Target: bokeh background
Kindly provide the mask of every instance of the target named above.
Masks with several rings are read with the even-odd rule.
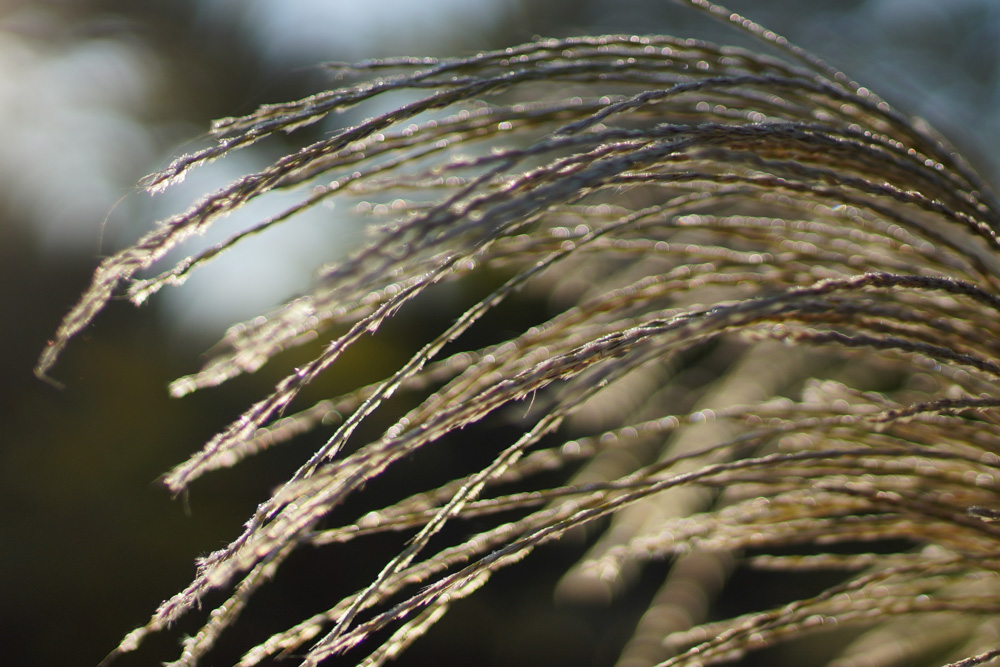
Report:
[[[0,645],[3,665],[94,665],[163,600],[190,581],[194,557],[228,544],[257,503],[308,454],[310,440],[197,483],[186,503],[172,500],[156,483],[157,477],[198,447],[277,381],[286,366],[237,380],[226,387],[180,400],[167,399],[166,382],[197,367],[198,357],[233,322],[254,315],[304,287],[313,267],[345,253],[359,238],[356,220],[338,208],[312,214],[249,246],[139,309],[115,303],[68,352],[54,374],[67,387],[60,391],[33,378],[30,367],[63,313],[79,295],[98,261],[200,195],[272,160],[285,147],[277,141],[235,154],[194,174],[179,188],[153,198],[134,186],[140,177],[201,144],[210,119],[252,111],[258,104],[302,97],[333,84],[318,63],[396,55],[460,55],[543,37],[613,32],[666,33],[747,45],[746,38],[666,0],[281,0],[0,0]],[[994,0],[731,0],[727,5],[810,49],[899,107],[930,120],[994,183],[1000,161],[1000,4]],[[555,576],[581,553],[572,545],[554,546],[494,581],[404,657],[403,664],[610,665],[663,572],[652,566],[633,597],[606,608],[552,603]],[[380,555],[357,550],[330,562],[317,553],[293,561],[208,664],[228,665],[252,637],[287,626],[331,599],[323,590],[369,576]],[[440,311],[404,314],[408,321],[360,347],[307,401],[383,377],[435,328]],[[121,665],[151,665],[176,657],[176,634],[157,639]],[[798,663],[802,646],[753,659],[759,664]],[[226,221],[220,235],[269,212],[265,205]],[[545,303],[526,303],[514,311],[537,317]],[[757,581],[763,595],[774,582]]]

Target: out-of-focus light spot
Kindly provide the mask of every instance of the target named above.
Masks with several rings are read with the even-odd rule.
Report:
[[[362,58],[383,55],[402,55],[414,49],[432,49],[443,40],[454,44],[457,36],[486,30],[502,16],[516,10],[517,3],[512,0],[427,0],[420,2],[409,0],[369,0],[363,3],[320,0],[288,0],[278,3],[267,0],[211,0],[205,13],[210,20],[234,21],[256,43],[267,61],[280,66],[310,63],[323,59]]]
[[[139,119],[159,80],[155,57],[141,45],[120,35],[86,36],[86,31],[56,40],[50,35],[61,30],[55,19],[43,10],[29,7],[5,18],[0,27],[0,123],[5,128],[4,141],[0,143],[0,177],[11,215],[34,226],[46,250],[98,252],[102,222],[151,161],[155,148],[148,129]]]

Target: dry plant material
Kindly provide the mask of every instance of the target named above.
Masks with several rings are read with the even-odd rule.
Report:
[[[237,619],[250,597],[295,549],[348,542],[386,531],[405,531],[405,547],[356,592],[251,649],[239,665],[293,653],[309,666],[346,651],[368,666],[397,656],[459,600],[484,585],[494,572],[584,524],[604,532],[558,587],[566,595],[614,594],[647,559],[676,559],[675,568],[625,652],[630,664],[701,665],[726,662],[789,637],[848,623],[869,627],[832,664],[897,664],[898,657],[933,653],[954,666],[985,664],[996,656],[1000,517],[999,275],[998,204],[974,172],[941,137],[782,38],[703,0],[688,2],[761,38],[783,57],[662,36],[549,39],[462,59],[399,59],[334,66],[345,87],[214,123],[216,145],[180,159],[144,183],[153,192],[168,187],[197,166],[280,132],[289,133],[387,93],[405,94],[408,103],[332,134],[208,196],[103,263],[39,360],[37,373],[45,378],[62,350],[116,294],[141,303],[244,239],[335,198],[372,212],[374,240],[346,260],[319,271],[312,290],[266,316],[232,327],[199,371],[170,385],[177,397],[258,369],[278,352],[319,336],[327,341],[318,357],[289,373],[272,391],[163,479],[173,494],[182,493],[194,479],[315,428],[329,439],[260,507],[230,545],[199,560],[196,578],[125,639],[108,661],[197,608],[211,590],[230,591],[172,665],[195,665]],[[292,401],[351,346],[432,287],[492,268],[504,281],[383,381],[302,409]],[[394,464],[493,413],[516,422],[521,432],[482,469],[355,519],[337,511],[347,498]],[[699,586],[709,598],[733,566],[796,571],[843,569],[843,584],[772,610],[705,625],[704,609],[671,615],[677,581]],[[299,186],[300,203],[156,274],[147,274],[178,244],[254,198]],[[464,334],[489,311],[522,289],[550,293],[559,311],[548,320],[486,349],[463,348]],[[415,396],[416,406],[372,441],[359,442],[355,432],[397,391]],[[716,350],[718,376],[682,372],[691,350]],[[442,528],[474,517],[463,539],[442,545]],[[872,371],[896,378],[878,394],[868,389]],[[529,486],[539,473],[560,472],[563,484]],[[892,539],[898,552],[867,551]]]

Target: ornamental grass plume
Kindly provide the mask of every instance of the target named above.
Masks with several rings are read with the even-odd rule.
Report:
[[[200,201],[104,261],[40,358],[36,373],[46,378],[61,351],[116,294],[140,304],[244,240],[331,200],[354,204],[370,217],[370,242],[342,261],[319,269],[310,291],[266,315],[231,327],[200,370],[169,385],[177,397],[256,371],[280,351],[319,337],[326,345],[162,480],[177,495],[198,478],[314,429],[327,439],[254,513],[231,544],[199,560],[196,578],[121,642],[108,661],[201,607],[210,591],[230,596],[209,613],[173,665],[197,665],[293,551],[313,546],[328,550],[389,531],[407,539],[374,579],[253,647],[238,665],[248,667],[278,656],[296,656],[306,666],[343,653],[361,665],[381,665],[409,647],[454,605],[487,583],[494,573],[582,526],[590,530],[586,552],[554,587],[564,597],[614,597],[653,558],[674,563],[619,659],[621,665],[687,666],[734,662],[749,652],[804,634],[857,625],[830,665],[981,665],[1000,655],[1000,494],[1000,337],[1000,207],[973,169],[936,133],[780,36],[704,0],[686,2],[763,40],[779,57],[662,35],[546,39],[459,59],[401,58],[329,66],[344,86],[212,125],[215,145],[182,158],[143,182],[151,192],[165,189],[210,160],[389,94],[408,101],[351,127],[332,132]],[[295,400],[306,386],[335,369],[343,352],[436,286],[484,275],[500,281],[386,379],[310,405]],[[450,437],[489,462],[359,517],[344,502],[370,481]],[[720,621],[709,605],[734,568],[842,572],[837,584],[786,605]],[[300,192],[299,203],[198,254],[161,268],[168,251],[248,202],[278,189]],[[483,346],[468,344],[467,332],[504,301],[522,291],[549,295],[551,318]],[[373,437],[362,436],[393,394],[409,396],[411,408]],[[463,439],[463,427],[499,418],[506,440]]]

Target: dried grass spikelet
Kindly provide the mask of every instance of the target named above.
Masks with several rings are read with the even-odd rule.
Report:
[[[661,36],[552,39],[456,60],[399,59],[336,67],[358,83],[214,124],[215,146],[180,159],[145,182],[152,191],[168,187],[200,164],[389,92],[409,91],[414,101],[322,139],[207,197],[104,262],[38,362],[38,375],[46,376],[61,351],[119,290],[139,304],[232,246],[330,198],[361,197],[388,215],[374,242],[317,276],[313,290],[267,316],[233,327],[199,372],[172,383],[177,397],[258,369],[276,353],[312,335],[330,337],[320,356],[295,371],[164,480],[175,494],[205,474],[347,414],[320,449],[257,511],[231,545],[200,560],[196,579],[123,641],[109,660],[195,608],[213,588],[231,591],[172,665],[195,665],[239,615],[251,594],[301,545],[334,545],[386,531],[407,531],[406,547],[356,593],[251,649],[240,665],[295,651],[310,666],[335,653],[357,651],[359,664],[381,665],[421,636],[454,602],[474,592],[496,571],[571,530],[610,518],[587,554],[559,585],[561,596],[613,596],[651,558],[676,558],[676,566],[623,654],[621,664],[701,665],[722,662],[801,633],[849,623],[873,628],[837,659],[835,665],[901,664],[898,657],[936,650],[952,665],[982,665],[995,657],[1000,524],[994,523],[1000,458],[998,205],[982,182],[941,137],[782,38],[703,0],[690,5],[721,16],[775,46],[785,58]],[[485,268],[501,266],[509,277],[384,381],[285,415],[294,398],[351,345],[432,286]],[[521,434],[486,467],[352,521],[336,512],[345,498],[401,459],[519,401]],[[705,610],[733,564],[781,570],[841,569],[851,576],[823,593],[764,612],[705,625]],[[251,199],[294,186],[312,186],[298,205],[150,278],[138,278],[177,245]],[[568,306],[543,323],[492,347],[440,355],[492,308],[525,287],[547,290]],[[419,404],[370,443],[350,438],[393,392],[412,392]],[[491,526],[444,547],[431,540],[443,527],[474,517]],[[716,377],[683,366],[684,352],[714,343]],[[565,470],[564,485],[519,491],[539,473]],[[893,373],[896,388],[879,394],[864,390],[872,372]],[[864,544],[904,542],[898,553],[867,552]],[[912,636],[897,619],[928,624],[935,632]],[[701,591],[699,603],[681,604],[680,589]]]

